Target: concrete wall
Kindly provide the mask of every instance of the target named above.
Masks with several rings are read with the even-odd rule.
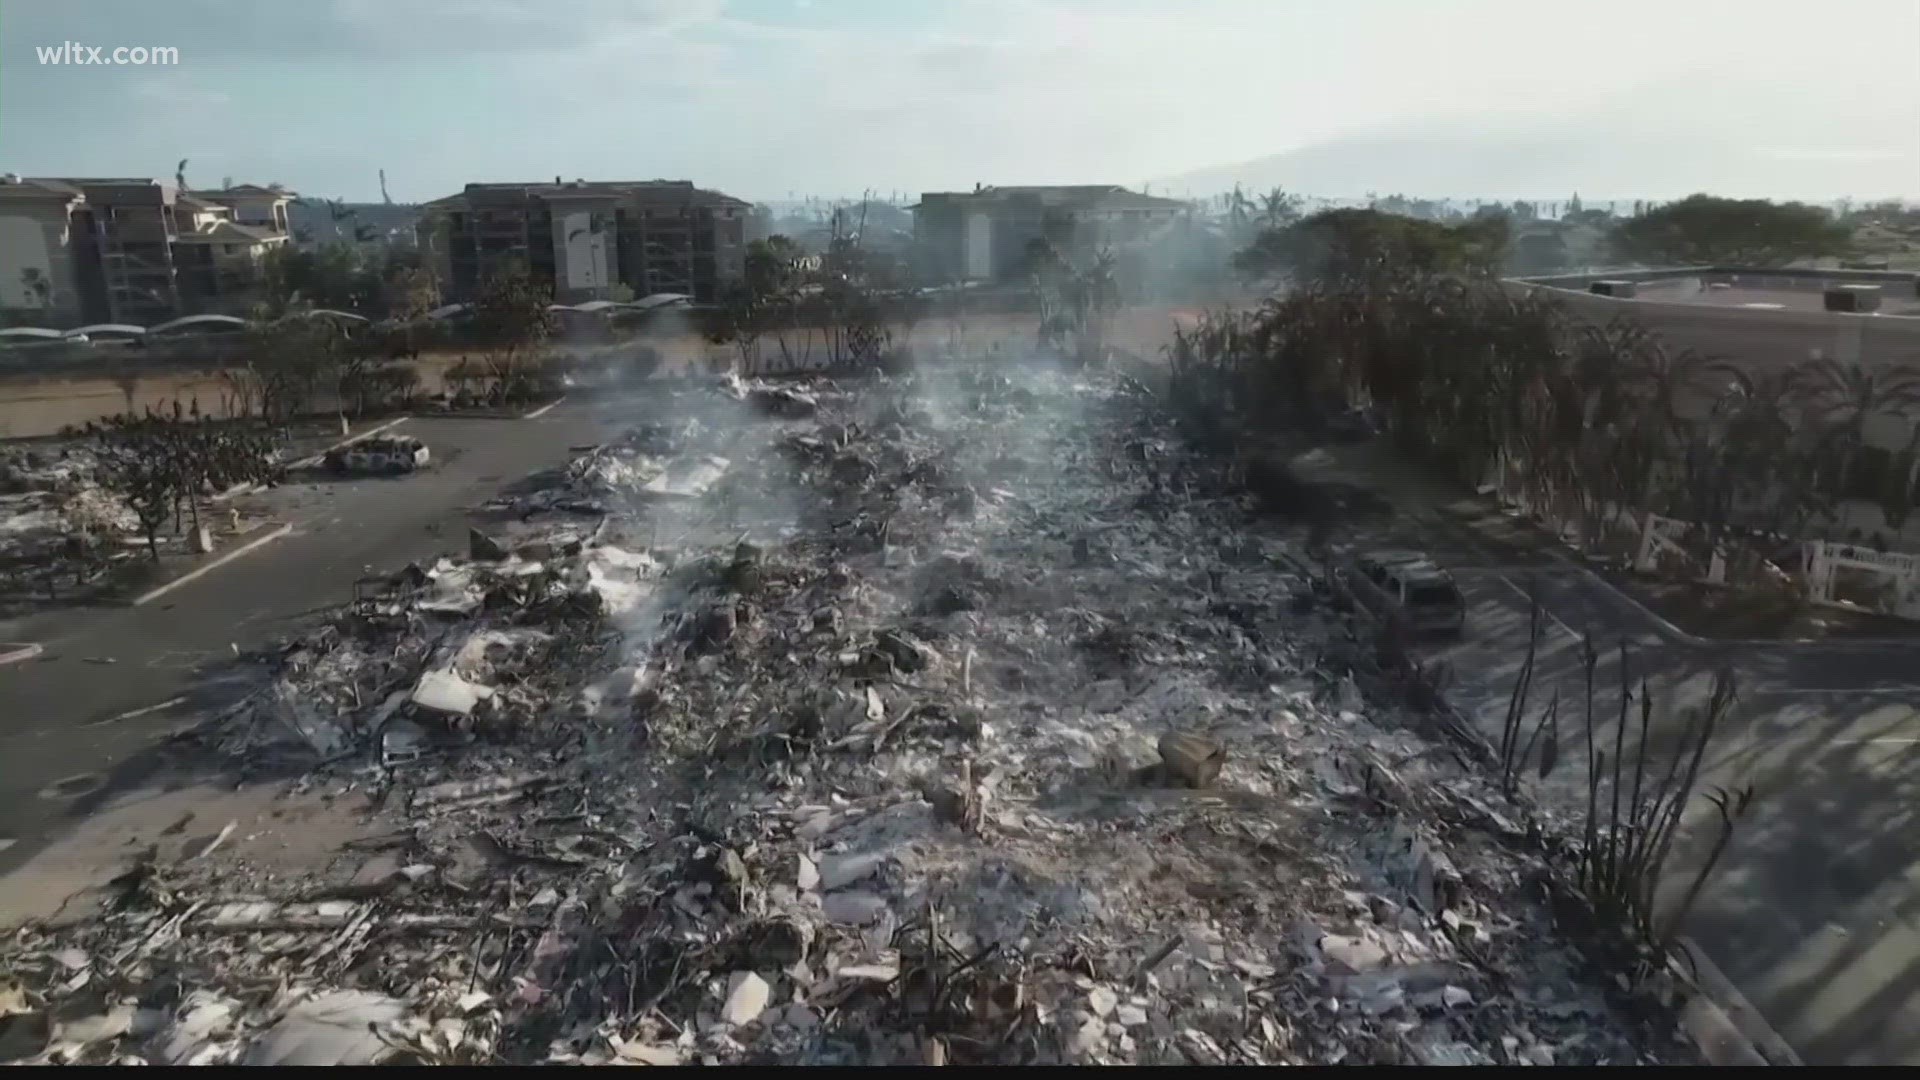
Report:
[[[965,275],[968,280],[988,280],[994,276],[994,221],[993,216],[985,211],[975,210],[968,213],[965,219],[964,259]]]
[[[1517,283],[1585,292],[1590,283],[1597,280],[1623,280],[1646,283],[1700,279],[1723,281],[1739,278],[1742,283],[1754,287],[1787,287],[1790,282],[1804,282],[1810,287],[1833,283],[1880,284],[1891,292],[1901,285],[1914,286],[1920,275],[1909,271],[1846,270],[1811,267],[1752,268],[1705,266],[1618,270],[1514,278]]]
[[[1657,287],[1642,294],[1647,298],[1621,299],[1556,289],[1552,293],[1577,320],[1603,326],[1624,315],[1650,328],[1673,352],[1689,348],[1708,358],[1731,362],[1754,371],[1784,371],[1812,359],[1825,358],[1872,368],[1899,365],[1920,366],[1920,318],[1807,311],[1764,310],[1659,302]],[[1868,428],[1869,441],[1891,450],[1904,445],[1913,423],[1885,418]],[[1704,399],[1682,404],[1683,413],[1703,412],[1711,401]]]
[[[616,232],[612,213],[602,208],[577,206],[557,207],[553,216],[553,242],[555,250],[556,284],[561,296],[593,295],[608,288],[618,280],[615,268],[617,260],[610,254]]]
[[[46,322],[34,325],[64,325],[78,319],[82,306],[75,275],[66,205],[52,199],[42,202],[0,202],[0,310],[46,313]],[[44,306],[28,287],[27,276],[29,272],[50,283],[50,302]]]
[[[122,412],[169,408],[175,399],[188,402],[197,397],[202,410],[218,413],[223,395],[232,393],[212,358],[193,368],[182,362],[161,366],[132,352],[116,361],[94,352],[83,355],[87,365],[0,366],[0,438],[28,438],[55,434],[62,428]],[[920,320],[909,333],[897,334],[896,343],[936,356],[950,346],[989,351],[1011,363],[1030,356],[1038,337],[1038,316],[1029,312],[978,311],[959,317],[939,313]],[[1147,305],[1124,309],[1114,314],[1108,334],[1111,344],[1156,364],[1178,325],[1191,326],[1202,314],[1196,309]],[[580,351],[586,361],[643,344],[661,352],[664,371],[704,371],[710,361],[729,362],[736,353],[731,346],[714,346],[689,324],[624,344]],[[442,375],[463,358],[459,352],[424,353],[413,365],[422,375],[422,393],[435,394],[448,388]],[[824,356],[826,348],[819,331],[811,334],[815,354]],[[762,353],[769,356],[778,350],[770,335],[761,341]]]

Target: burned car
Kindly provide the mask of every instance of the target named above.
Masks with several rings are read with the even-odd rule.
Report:
[[[424,468],[430,460],[429,449],[420,439],[405,436],[371,438],[330,450],[323,459],[323,468],[337,475],[403,475]]]
[[[1399,619],[1418,634],[1454,635],[1464,631],[1466,602],[1451,574],[1420,553],[1408,551],[1370,551],[1353,554],[1339,569],[1339,579],[1356,603],[1381,619]]]

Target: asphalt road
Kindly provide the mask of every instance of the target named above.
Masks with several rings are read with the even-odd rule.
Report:
[[[45,648],[42,658],[0,668],[0,839],[16,841],[0,858],[0,870],[16,864],[68,815],[85,812],[91,796],[117,769],[130,768],[158,731],[180,724],[189,713],[229,701],[248,673],[234,671],[233,650],[259,648],[283,639],[321,612],[350,600],[356,579],[464,548],[471,510],[526,473],[566,462],[569,447],[604,438],[608,424],[584,406],[563,405],[533,420],[419,418],[397,430],[425,439],[436,459],[431,470],[408,478],[299,482],[257,496],[271,513],[294,524],[292,533],[140,608],[113,607],[51,613],[0,626],[0,640],[38,641]]]

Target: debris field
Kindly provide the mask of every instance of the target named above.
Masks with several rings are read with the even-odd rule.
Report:
[[[631,433],[509,493],[510,528],[473,535],[464,554],[369,582],[325,631],[289,645],[271,685],[189,734],[255,777],[298,770],[301,788],[365,801],[375,837],[304,875],[268,874],[215,844],[185,860],[137,859],[90,913],[16,931],[0,948],[0,1059],[78,1063],[1449,1064],[1692,1063],[1658,994],[1591,960],[1554,923],[1541,845],[1506,816],[1495,788],[1416,716],[1329,661],[1355,651],[1359,632],[1316,586],[1290,523],[1263,517],[1227,484],[1225,463],[1186,447],[1144,386],[1117,372],[956,359],[905,376],[784,383],[703,382],[636,401]]]

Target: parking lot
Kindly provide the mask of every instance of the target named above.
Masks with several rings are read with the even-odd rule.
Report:
[[[609,428],[587,411],[564,407],[538,419],[415,418],[395,431],[421,438],[433,452],[430,467],[407,476],[340,478],[316,472],[298,474],[287,484],[246,497],[260,514],[292,524],[291,533],[144,607],[111,606],[52,612],[0,625],[0,639],[38,642],[43,654],[0,670],[0,839],[15,842],[0,855],[0,869],[29,855],[35,840],[114,786],[160,731],[220,705],[246,673],[232,662],[235,652],[261,648],[292,634],[312,616],[350,599],[356,579],[464,547],[474,510],[506,485],[532,471],[565,463],[572,445],[597,441]]]
[[[1686,711],[1704,705],[1718,669],[1736,676],[1739,695],[1705,758],[1698,792],[1753,790],[1755,800],[1688,921],[1688,931],[1784,1037],[1811,1063],[1920,1062],[1920,853],[1914,809],[1920,805],[1920,672],[1910,645],[1856,644],[1717,647],[1673,642],[1647,617],[1635,618],[1629,603],[1570,567],[1455,566],[1454,574],[1469,607],[1466,634],[1433,652],[1451,665],[1458,681],[1451,695],[1497,743],[1513,686],[1527,653],[1530,595],[1540,595],[1543,615],[1528,713],[1535,716],[1559,694],[1562,744],[1578,747],[1544,784],[1543,796],[1576,811],[1586,799],[1583,634],[1592,633],[1600,658],[1595,670],[1594,739],[1603,750],[1614,746],[1621,699],[1620,641],[1628,642],[1627,678],[1636,696],[1643,681],[1657,704],[1651,741],[1658,751],[1672,748]],[[1696,841],[1682,849],[1664,890],[1670,895],[1690,881],[1713,823],[1709,803],[1695,798]],[[1635,696],[1626,747],[1637,741],[1638,700]]]

